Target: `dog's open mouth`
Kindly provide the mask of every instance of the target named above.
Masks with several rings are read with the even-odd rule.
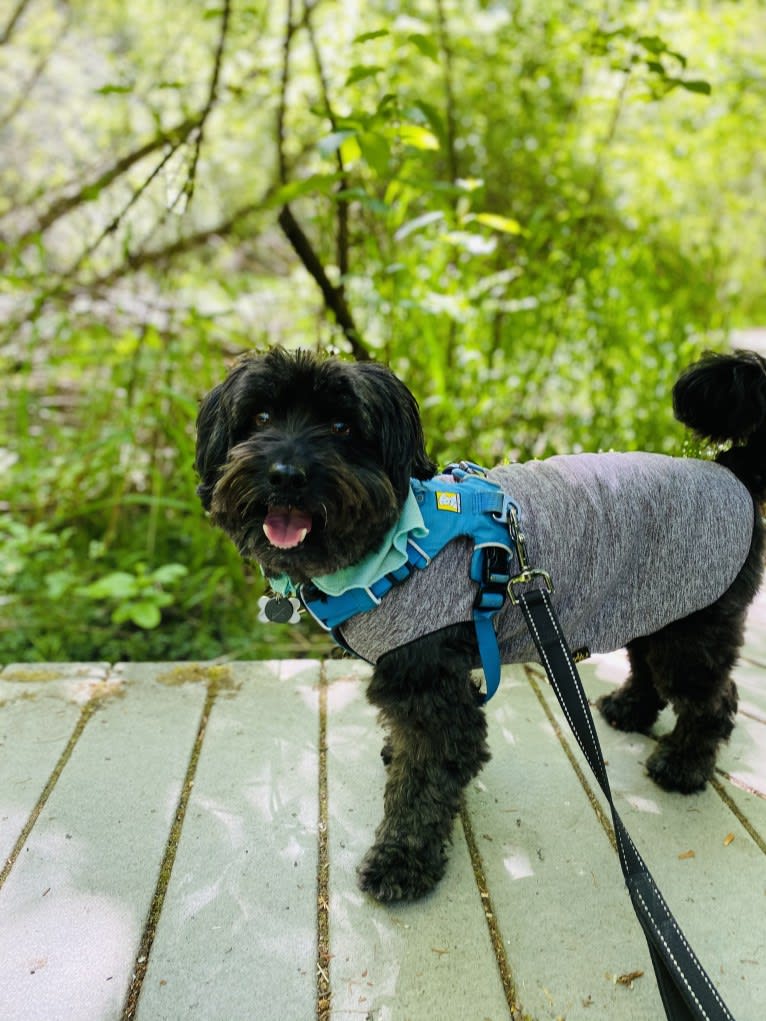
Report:
[[[307,512],[291,506],[270,506],[263,523],[263,530],[270,544],[280,549],[290,549],[298,547],[304,542],[312,527],[312,518]]]

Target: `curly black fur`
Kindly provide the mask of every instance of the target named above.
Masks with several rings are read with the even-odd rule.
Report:
[[[298,582],[351,565],[377,545],[396,520],[408,491],[410,477],[430,478],[436,469],[426,454],[417,404],[410,392],[390,370],[376,363],[352,363],[276,348],[263,355],[248,353],[239,359],[224,382],[213,389],[203,401],[198,416],[196,469],[202,481],[197,491],[213,522],[229,534],[244,557],[256,559],[270,576],[287,573]],[[297,509],[311,518],[311,531],[296,549],[279,549],[269,542],[262,529],[270,507]]]
[[[351,363],[274,349],[263,355],[247,354],[203,401],[198,418],[197,468],[201,481],[198,492],[213,521],[228,532],[244,556],[255,558],[269,575],[286,573],[297,583],[356,562],[379,543],[400,512],[411,478],[430,479],[436,468],[426,454],[417,405],[407,388],[383,365]],[[375,668],[367,694],[388,733],[382,754],[387,770],[383,817],[373,845],[359,867],[359,886],[381,900],[414,899],[430,891],[443,874],[453,821],[465,786],[488,759],[486,719],[470,673],[477,653],[471,624],[450,627],[385,655]],[[728,591],[715,604],[628,645],[632,673],[622,689],[600,700],[600,711],[615,728],[648,731],[663,706],[671,702],[678,716],[674,730],[659,741],[646,766],[660,786],[686,793],[701,789],[713,773],[717,749],[732,730],[738,697],[730,674],[742,643],[745,614],[761,580],[766,539],[758,514],[748,559]],[[709,356],[683,373],[673,392],[677,418],[710,439],[733,443],[716,458],[743,480],[758,504],[766,498],[766,361],[756,354],[741,352],[724,356]],[[289,545],[273,543],[265,533],[271,515],[289,523]]]
[[[733,444],[715,457],[749,487],[756,505],[755,524],[750,552],[737,578],[723,596],[710,606],[628,645],[631,673],[625,684],[616,692],[599,700],[599,708],[609,723],[621,730],[648,731],[665,704],[672,704],[678,719],[672,732],[662,737],[646,763],[649,775],[664,789],[690,793],[703,789],[713,773],[718,747],[731,735],[737,706],[737,689],[730,675],[743,641],[746,612],[762,580],[766,538],[763,521],[758,511],[766,498],[766,361],[755,352],[737,351],[731,354],[709,354],[683,372],[673,390],[673,404],[676,417],[705,439]]]

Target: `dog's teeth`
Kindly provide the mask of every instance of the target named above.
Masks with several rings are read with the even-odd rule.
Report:
[[[270,509],[263,523],[263,530],[268,540],[273,546],[283,549],[293,549],[301,545],[310,531],[312,522],[309,513],[290,507]]]

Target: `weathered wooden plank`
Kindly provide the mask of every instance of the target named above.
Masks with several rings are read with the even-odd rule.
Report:
[[[197,729],[206,689],[201,683],[175,689],[159,682],[169,668],[131,665],[119,672],[120,689],[106,698],[89,720],[0,893],[0,1016],[5,1021],[103,1021],[120,1017],[142,932]]]
[[[722,786],[724,797],[735,803],[738,812],[746,816],[766,845],[766,669],[742,661],[733,671],[739,690],[739,709],[734,730],[728,742],[720,748],[717,763],[717,780]],[[627,658],[621,652],[597,658],[580,667],[590,700],[594,702],[601,695],[607,693],[624,680],[628,672]],[[651,733],[656,736],[671,730],[674,725],[674,714],[669,707],[662,712]],[[639,770],[643,770],[643,763],[651,750],[651,744],[646,744],[644,756],[639,760]],[[609,736],[614,733],[602,724],[601,730],[607,729]],[[599,715],[594,707],[594,716]]]
[[[539,1020],[566,1017],[568,1021],[592,1021],[593,1017],[645,1021],[662,1017],[661,1003],[652,978],[648,952],[624,888],[617,858],[585,792],[521,668],[504,669],[501,690],[488,707],[493,758],[469,791],[467,800],[484,862],[494,904],[523,1009]],[[646,974],[629,988],[619,983],[617,978],[640,970]]]
[[[367,1017],[382,1021],[462,1021],[487,1018],[498,1021],[509,1013],[466,845],[458,824],[447,873],[435,892],[418,904],[384,907],[357,890],[355,867],[372,840],[382,809],[384,769],[378,753],[383,739],[372,712],[363,699],[365,667],[343,662],[328,664],[328,757],[330,876],[330,916],[332,1011],[333,1021],[355,1021]]]
[[[193,1017],[248,1021],[253,1018],[310,1019],[315,1014],[316,960],[316,886],[318,806],[318,662],[240,663],[230,666],[231,686],[219,694],[209,718],[179,845],[138,1004],[138,1021],[168,1021]]]
[[[736,1018],[752,1018],[754,1005],[766,1002],[766,970],[763,966],[763,920],[762,889],[753,897],[750,886],[739,881],[739,877],[764,875],[763,851],[731,808],[710,786],[703,793],[687,797],[662,791],[645,775],[644,764],[654,745],[653,738],[613,730],[596,717],[596,723],[609,773],[611,787],[619,813],[692,946]],[[582,665],[583,683],[592,698],[603,691],[598,662]],[[746,813],[763,818],[763,801],[730,787],[735,802],[747,806]],[[568,729],[551,691],[543,685],[544,697],[564,732]],[[668,711],[658,723],[658,733],[673,723]],[[739,727],[731,739],[734,745],[743,740],[745,729]],[[615,860],[611,871],[620,873]],[[722,764],[730,752],[723,750]]]
[[[108,667],[98,664],[9,665],[0,675],[0,867],[5,862],[20,837],[72,735],[81,713],[81,708],[104,684]]]

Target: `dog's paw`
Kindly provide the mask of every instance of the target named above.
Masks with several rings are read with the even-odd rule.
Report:
[[[388,841],[372,846],[356,870],[360,889],[382,902],[405,901],[417,900],[432,890],[444,874],[447,858],[443,845],[429,845],[416,849],[404,849],[399,845]]]
[[[683,752],[667,738],[661,738],[645,764],[648,774],[659,786],[668,791],[690,794],[702,791],[714,773],[715,755],[693,756]]]
[[[596,705],[604,719],[613,727],[621,731],[647,733],[655,722],[659,711],[655,705],[649,705],[623,688],[609,694],[602,696],[597,700]]]

